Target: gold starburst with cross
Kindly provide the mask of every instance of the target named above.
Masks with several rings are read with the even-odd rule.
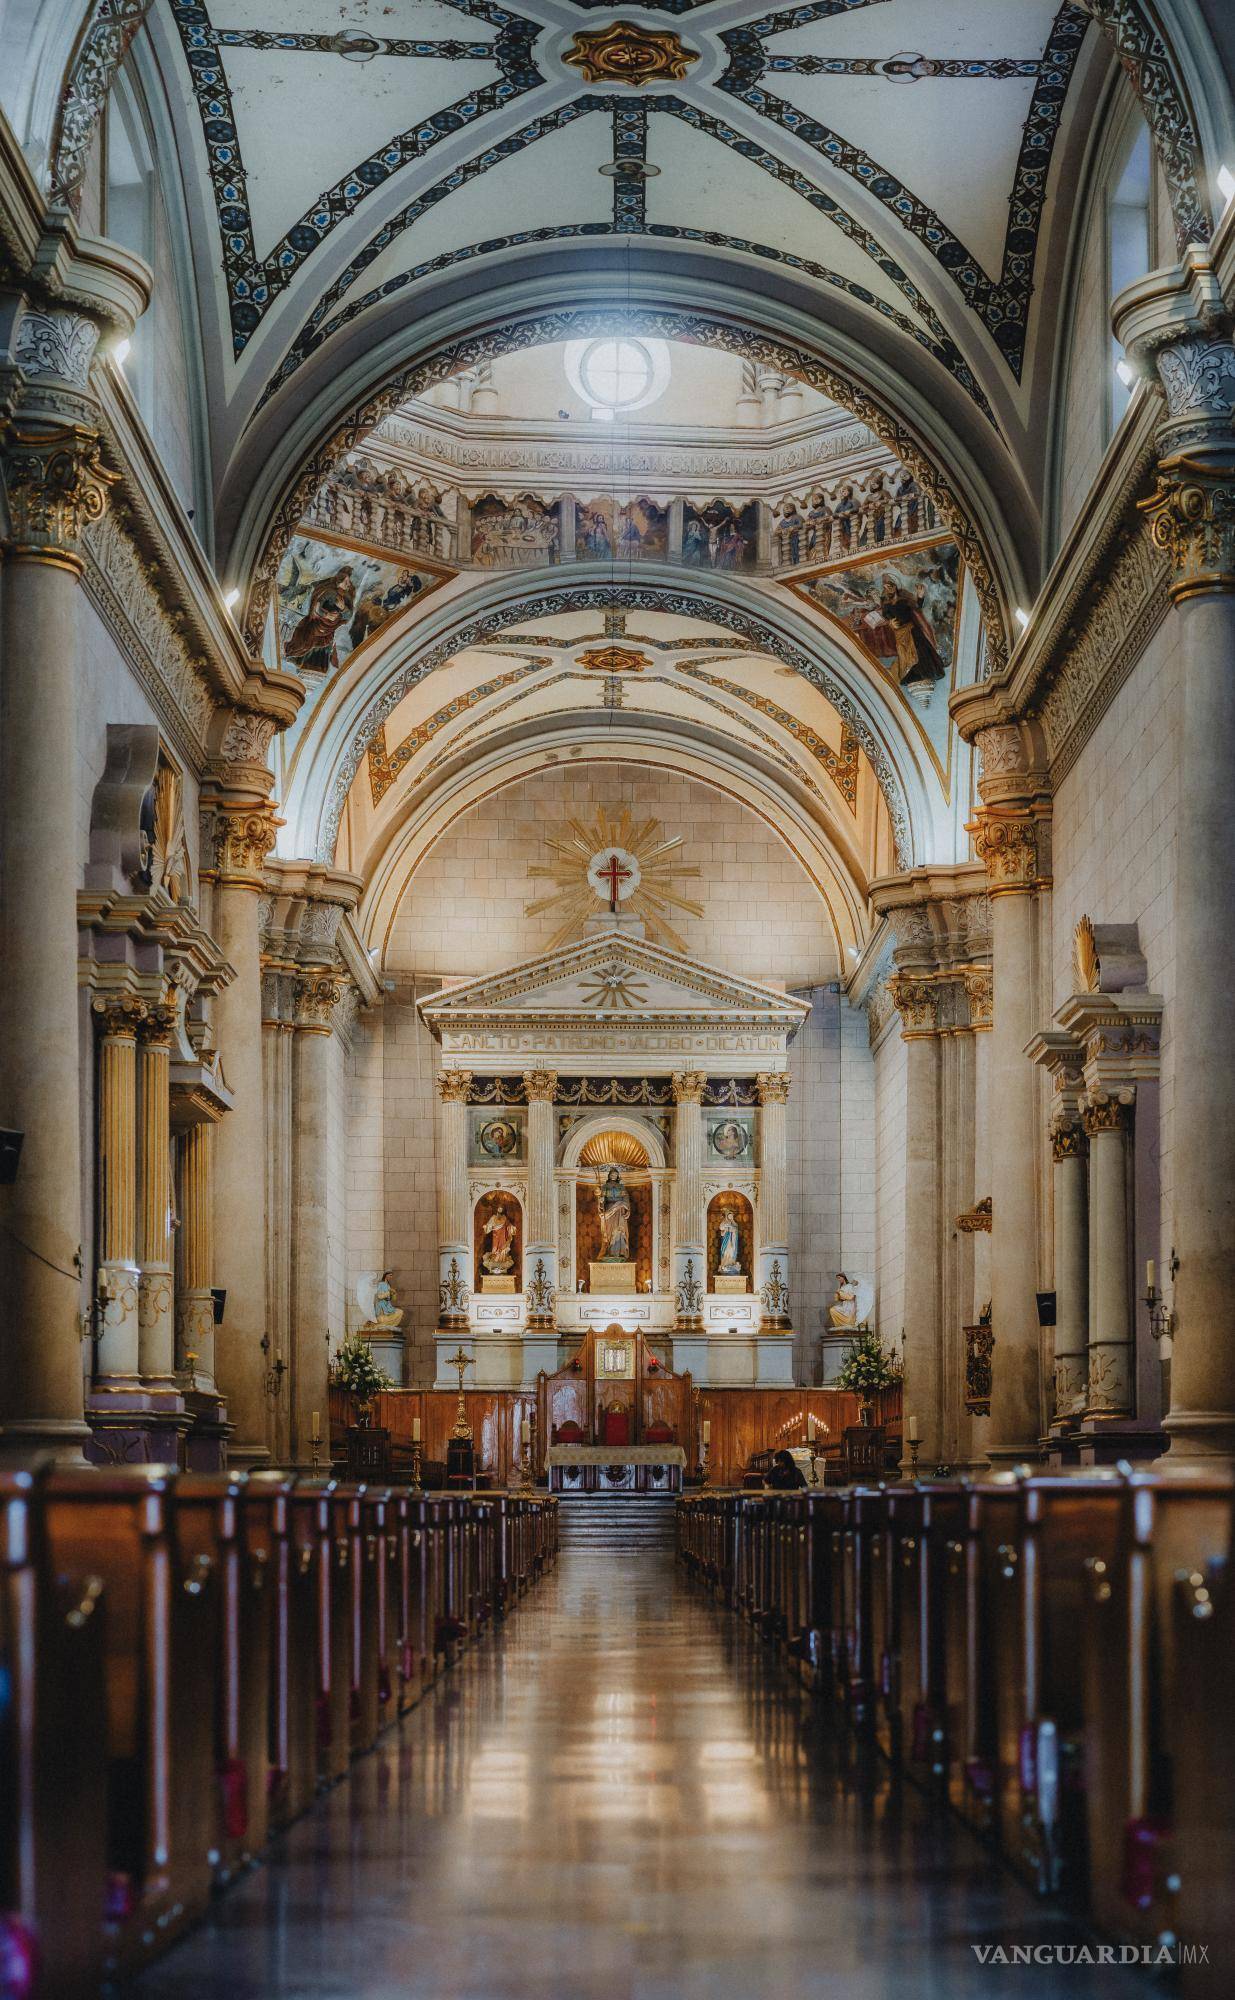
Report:
[[[680,894],[673,882],[699,876],[699,868],[678,860],[684,837],[665,835],[662,823],[653,818],[637,822],[628,807],[616,816],[601,807],[591,823],[573,818],[545,839],[553,860],[531,866],[530,874],[553,882],[551,891],[524,906],[527,917],[550,911],[559,912],[564,920],[548,946],[553,950],[579,932],[589,917],[597,914],[598,899],[615,919],[626,913],[640,918],[653,940],[685,952],[685,942],[669,921],[670,912],[702,915],[702,905]]]

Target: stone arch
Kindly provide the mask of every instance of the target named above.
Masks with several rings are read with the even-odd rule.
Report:
[[[580,1155],[588,1141],[606,1132],[624,1132],[639,1142],[647,1150],[649,1170],[664,1171],[670,1164],[662,1135],[652,1123],[615,1107],[605,1107],[582,1119],[570,1131],[560,1150],[559,1166],[564,1170],[577,1171],[580,1165]]]

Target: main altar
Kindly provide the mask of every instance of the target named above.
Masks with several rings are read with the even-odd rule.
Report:
[[[565,1366],[588,1330],[611,1327],[644,1335],[663,1366],[703,1385],[784,1385],[793,1381],[786,1159],[789,1045],[808,1011],[807,1004],[772,986],[737,977],[644,936],[616,911],[584,937],[504,970],[443,990],[420,1001],[420,1013],[442,1050],[438,1075],[439,1385],[447,1385],[444,1357],[461,1339],[473,1358],[477,1387],[526,1387]]]

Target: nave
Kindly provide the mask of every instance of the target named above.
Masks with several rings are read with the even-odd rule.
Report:
[[[961,1827],[911,1787],[898,1785],[875,1753],[847,1745],[737,1619],[693,1589],[667,1553],[568,1548],[539,1587],[273,1848],[270,1860],[224,1898],[216,1917],[138,1983],[141,2000],[223,1995],[234,2000],[711,2000],[979,1996],[1015,1973],[984,1970],[973,1946],[1072,1942],[1079,1935],[1058,1911],[1038,1905]],[[1035,1967],[1033,1999],[1132,2000],[1151,1989],[1139,1976],[1111,1969]]]

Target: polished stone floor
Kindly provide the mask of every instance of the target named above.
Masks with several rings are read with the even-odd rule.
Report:
[[[177,1948],[137,1986],[141,2000],[286,2000],[783,2000],[965,1999],[1004,1993],[1034,2000],[1130,2000],[1152,1989],[1114,1968],[982,1967],[973,1945],[1075,1942],[1065,1920],[1037,1905],[958,1827],[870,1758],[855,1759],[737,1623],[682,1581],[668,1556],[576,1551],[514,1615],[497,1641],[486,1641],[281,1842],[273,1858],[221,1902],[216,1920]]]

